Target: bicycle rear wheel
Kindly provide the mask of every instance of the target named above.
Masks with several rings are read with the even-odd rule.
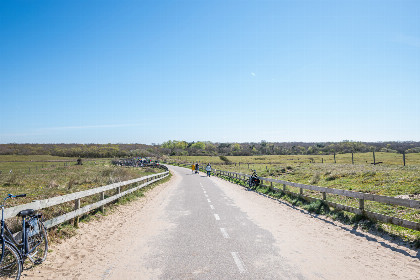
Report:
[[[37,227],[34,229],[30,229],[27,236],[28,236],[28,257],[31,262],[35,264],[39,264],[43,262],[46,258],[48,250],[48,245],[47,232],[42,222],[37,218]],[[36,232],[29,232],[33,230]]]
[[[14,247],[7,243],[5,243],[4,252],[2,252],[3,254],[3,258],[0,264],[0,278],[1,280],[6,279],[16,279],[16,280],[20,279],[21,273],[23,268],[22,265],[21,258],[18,252]]]

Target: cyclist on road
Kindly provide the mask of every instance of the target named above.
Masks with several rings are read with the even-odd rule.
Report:
[[[209,162],[206,167],[207,175],[209,178],[211,174],[211,166]]]

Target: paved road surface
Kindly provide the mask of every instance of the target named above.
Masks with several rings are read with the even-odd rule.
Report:
[[[420,252],[411,250],[388,241],[306,213],[292,207],[216,178],[207,178],[204,173],[193,174],[186,168],[173,167],[174,179],[141,209],[122,209],[121,216],[127,217],[116,224],[117,214],[110,215],[114,222],[105,227],[107,221],[97,222],[97,233],[84,233],[75,240],[69,240],[66,248],[52,252],[58,256],[48,262],[36,272],[29,273],[29,278],[55,279],[59,277],[63,279],[249,279],[418,279],[420,272]]]

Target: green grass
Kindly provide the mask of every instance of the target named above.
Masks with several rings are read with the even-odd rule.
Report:
[[[0,198],[6,197],[8,193],[16,194],[27,193],[27,198],[12,199],[8,201],[8,206],[27,203],[36,200],[45,199],[94,188],[110,184],[115,182],[124,181],[143,176],[162,172],[162,169],[144,168],[133,168],[112,166],[109,159],[97,159],[90,161],[83,161],[83,165],[76,165],[75,159],[66,158],[75,161],[68,164],[52,162],[43,162],[43,160],[67,160],[64,158],[40,156],[0,156],[0,169],[12,169],[12,173],[6,172],[0,173]],[[74,203],[70,202],[51,207],[43,210],[46,219],[63,214],[73,209]],[[81,200],[82,207],[91,203],[99,200],[99,195],[94,195]],[[113,196],[115,190],[105,192],[105,197]],[[121,192],[134,186],[133,185],[122,187]]]
[[[248,163],[255,164],[299,164],[312,162],[319,163],[323,162],[326,163],[334,163],[334,155],[261,155],[259,156],[226,156],[227,159],[233,163],[242,164]],[[172,156],[171,159],[179,161],[192,163],[197,161],[204,164],[209,162],[213,164],[220,164],[224,162],[218,156]],[[403,159],[402,154],[378,152],[375,154],[376,162],[382,162],[386,165],[392,165],[403,166]],[[354,153],[354,164],[369,164],[373,162],[373,157],[372,153]],[[411,153],[406,155],[406,166],[415,165],[420,166],[420,153]],[[341,164],[352,164],[351,153],[347,154],[336,154],[336,163]]]

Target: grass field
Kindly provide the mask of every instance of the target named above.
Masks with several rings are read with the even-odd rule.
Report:
[[[159,173],[163,170],[145,167],[140,169],[136,168],[111,166],[110,159],[97,159],[89,161],[85,160],[82,165],[76,165],[76,158],[65,158],[46,156],[0,156],[0,168],[3,172],[0,175],[0,198],[6,197],[8,193],[17,194],[26,193],[27,197],[23,198],[8,200],[9,207],[14,205],[28,203],[34,200],[39,200],[76,192],[110,184],[116,182],[123,181],[155,173]],[[69,202],[42,210],[46,219],[66,213],[74,208],[74,202]],[[81,206],[87,205],[99,200],[99,195],[94,195],[81,200]],[[105,192],[105,197],[113,195],[115,191]],[[127,186],[120,189],[123,191],[132,186]],[[6,173],[2,170],[8,170]]]
[[[334,163],[334,155],[263,155],[261,156],[225,156],[233,163],[271,164],[306,163],[310,162],[319,163],[323,162],[326,163]],[[378,152],[375,154],[376,162],[383,162],[384,165],[390,165],[403,166],[403,158],[402,154]],[[214,163],[219,164],[224,163],[218,156],[172,156],[171,159],[186,162]],[[373,153],[354,153],[354,164],[361,164],[363,165],[373,163]],[[406,155],[406,165],[420,166],[420,153],[411,153]],[[336,163],[341,164],[352,164],[352,156],[350,152],[349,154],[336,154]]]
[[[406,166],[403,166],[402,155],[390,153],[376,153],[376,162],[384,162],[376,165],[371,164],[373,160],[372,153],[365,153],[361,154],[354,154],[354,165],[350,154],[336,154],[336,164],[333,155],[324,156],[301,155],[267,156],[251,156],[247,157],[241,156],[226,156],[231,164],[227,164],[218,157],[206,157],[202,156],[192,157],[172,157],[172,159],[188,163],[199,162],[201,166],[211,163],[213,169],[231,171],[250,174],[254,168],[259,176],[306,184],[356,191],[367,193],[390,196],[398,196],[413,199],[420,199],[420,154],[406,154]],[[420,223],[420,213],[417,209],[388,205],[369,201],[365,201],[366,210],[414,221]],[[358,200],[336,195],[329,195],[327,199],[341,204],[358,207]],[[322,197],[320,193],[305,190],[305,194],[318,198]],[[402,229],[406,232],[420,238],[420,232]],[[390,226],[392,231],[401,231],[397,226]],[[290,191],[298,193],[300,189],[289,187]]]

